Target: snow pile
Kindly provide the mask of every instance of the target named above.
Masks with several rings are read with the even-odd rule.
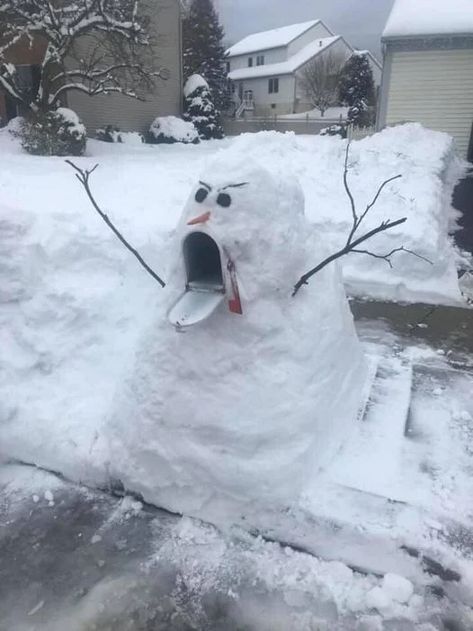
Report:
[[[115,396],[134,363],[134,355],[145,330],[164,306],[165,294],[126,251],[93,210],[69,166],[60,158],[33,158],[22,151],[18,142],[4,129],[0,131],[0,263],[2,271],[0,294],[0,373],[0,451],[9,456],[33,462],[85,480],[98,481],[107,476],[108,448],[102,436]],[[269,132],[195,145],[154,146],[111,144],[88,140],[89,157],[75,159],[83,169],[99,164],[90,181],[98,202],[145,259],[165,280],[169,280],[168,263],[180,248],[171,244],[170,233],[176,226],[189,193],[206,164],[224,157],[220,150],[231,146],[234,153],[283,170],[289,165],[296,171],[305,193],[306,214],[313,223],[318,243],[324,243],[324,253],[343,243],[350,226],[350,208],[342,187],[345,142],[336,138],[304,137]],[[388,130],[364,141],[352,143],[350,183],[360,209],[373,197],[381,181],[400,172],[404,176],[386,189],[370,213],[369,228],[382,218],[409,217],[395,234],[376,237],[370,244],[373,250],[385,252],[402,244],[433,260],[434,266],[401,252],[393,257],[393,270],[384,262],[357,253],[343,259],[345,281],[353,295],[405,300],[453,302],[459,291],[454,266],[454,254],[447,233],[449,195],[454,181],[445,176],[454,163],[450,138],[413,124]],[[292,268],[290,286],[305,272],[318,263],[325,254],[314,245],[300,269]],[[318,299],[316,278],[297,295],[301,302]],[[268,216],[264,231],[272,232],[275,223]],[[287,246],[280,246],[281,260],[287,258]],[[311,345],[314,330],[307,336]]]
[[[352,430],[361,402],[366,376],[366,368],[336,264],[326,268],[313,279],[310,290],[291,297],[294,280],[308,268],[313,251],[326,255],[324,245],[304,218],[303,194],[296,180],[278,171],[271,173],[251,163],[235,146],[220,155],[201,176],[183,213],[172,251],[173,269],[161,301],[145,332],[128,384],[117,401],[111,420],[113,439],[111,472],[128,488],[143,494],[145,498],[176,512],[206,516],[217,505],[217,512],[225,502],[241,504],[255,502],[253,510],[260,510],[261,505],[291,505],[309,476],[328,462]],[[235,265],[244,315],[231,314],[226,299],[209,319],[183,333],[170,325],[165,316],[187,285],[180,243],[195,232],[208,234]],[[188,225],[189,220],[208,215],[205,225]]]
[[[383,38],[437,35],[460,35],[473,33],[473,6],[471,0],[396,0],[383,33]]]
[[[188,143],[196,143],[199,139],[199,135],[193,123],[174,116],[169,116],[165,117],[157,117],[150,126],[150,134],[156,142],[164,142],[171,143],[175,142]]]
[[[124,144],[133,145],[140,145],[144,142],[143,137],[139,132],[120,132],[120,142]]]

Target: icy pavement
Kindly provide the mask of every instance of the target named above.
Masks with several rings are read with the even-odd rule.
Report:
[[[471,343],[472,317],[467,311],[458,316],[463,322],[452,335],[442,337],[439,324],[432,349],[415,336],[426,336],[431,326],[415,328],[416,312],[411,323],[403,325],[416,349],[412,399],[406,417],[404,459],[406,487],[396,488],[398,460],[390,459],[386,470],[394,475],[375,476],[381,453],[376,453],[376,431],[371,439],[366,467],[358,467],[356,485],[365,486],[366,494],[335,494],[325,508],[335,510],[343,500],[343,516],[356,521],[362,514],[364,522],[353,542],[362,563],[350,563],[347,545],[354,533],[334,521],[325,546],[327,520],[314,522],[306,546],[272,542],[270,536],[252,536],[241,528],[223,533],[205,523],[165,513],[129,497],[122,499],[68,483],[54,475],[24,466],[5,465],[0,471],[0,631],[177,630],[344,630],[348,631],[409,630],[431,631],[445,629],[464,631],[473,629],[471,560],[473,556],[473,536],[467,525],[471,511],[471,412],[472,354],[458,352]],[[409,570],[409,559],[415,564],[417,550],[404,550],[403,563],[399,562],[403,540],[398,529],[404,525],[406,534],[413,525],[413,514],[429,508],[439,519],[430,518],[431,540],[449,547],[450,555],[443,566],[433,559],[417,557],[424,569],[423,580],[415,580]],[[403,353],[406,341],[382,323],[359,322],[359,330],[366,344],[376,343]],[[386,575],[366,568],[381,536],[399,555]],[[416,471],[409,458],[413,450],[421,452],[422,471]],[[449,442],[441,443],[445,419],[452,423]],[[387,490],[398,498],[387,502],[375,493]],[[392,450],[402,451],[398,434],[392,437]],[[445,467],[443,471],[431,467],[432,456]],[[351,444],[348,456],[356,459],[357,443]],[[457,528],[442,528],[450,516]],[[398,387],[386,374],[384,386]],[[463,474],[467,487],[455,487]],[[419,505],[409,508],[408,501],[417,501]],[[370,423],[370,407],[364,421]]]
[[[289,630],[396,630],[471,629],[472,613],[467,607],[448,600],[440,588],[414,589],[411,582],[395,574],[387,574],[384,578],[355,572],[341,562],[327,562],[284,546],[242,533],[223,534],[203,523],[170,515],[143,505],[132,498],[119,499],[64,483],[51,475],[28,468],[9,466],[1,471],[2,499],[0,541],[0,630],[5,631],[165,630]]]

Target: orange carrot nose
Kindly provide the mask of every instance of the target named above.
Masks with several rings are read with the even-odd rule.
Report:
[[[205,213],[203,214],[189,221],[188,221],[187,225],[194,225],[204,223],[208,221],[211,215],[210,211]]]

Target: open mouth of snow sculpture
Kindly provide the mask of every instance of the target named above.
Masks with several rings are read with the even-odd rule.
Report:
[[[186,274],[186,285],[185,292],[169,312],[168,318],[171,323],[178,327],[192,326],[208,318],[223,300],[225,296],[225,286],[221,255],[219,247],[212,237],[205,233],[199,231],[190,233],[184,240],[182,247]]]
[[[187,279],[187,289],[192,289],[198,291],[204,291],[225,293],[220,252],[218,246],[214,240],[208,235],[202,232],[193,232],[186,237],[183,246],[183,250]]]

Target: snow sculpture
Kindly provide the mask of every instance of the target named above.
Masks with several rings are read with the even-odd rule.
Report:
[[[312,279],[310,286],[292,298],[293,283],[318,259],[324,258],[323,246],[305,219],[303,194],[296,180],[274,174],[248,161],[226,159],[224,153],[200,179],[186,206],[176,232],[171,274],[137,356],[134,368],[117,404],[112,424],[112,472],[129,489],[143,493],[145,498],[173,511],[196,515],[208,515],[209,507],[255,503],[287,506],[294,501],[307,479],[332,458],[355,424],[366,376],[365,363],[336,264],[328,267]]]

